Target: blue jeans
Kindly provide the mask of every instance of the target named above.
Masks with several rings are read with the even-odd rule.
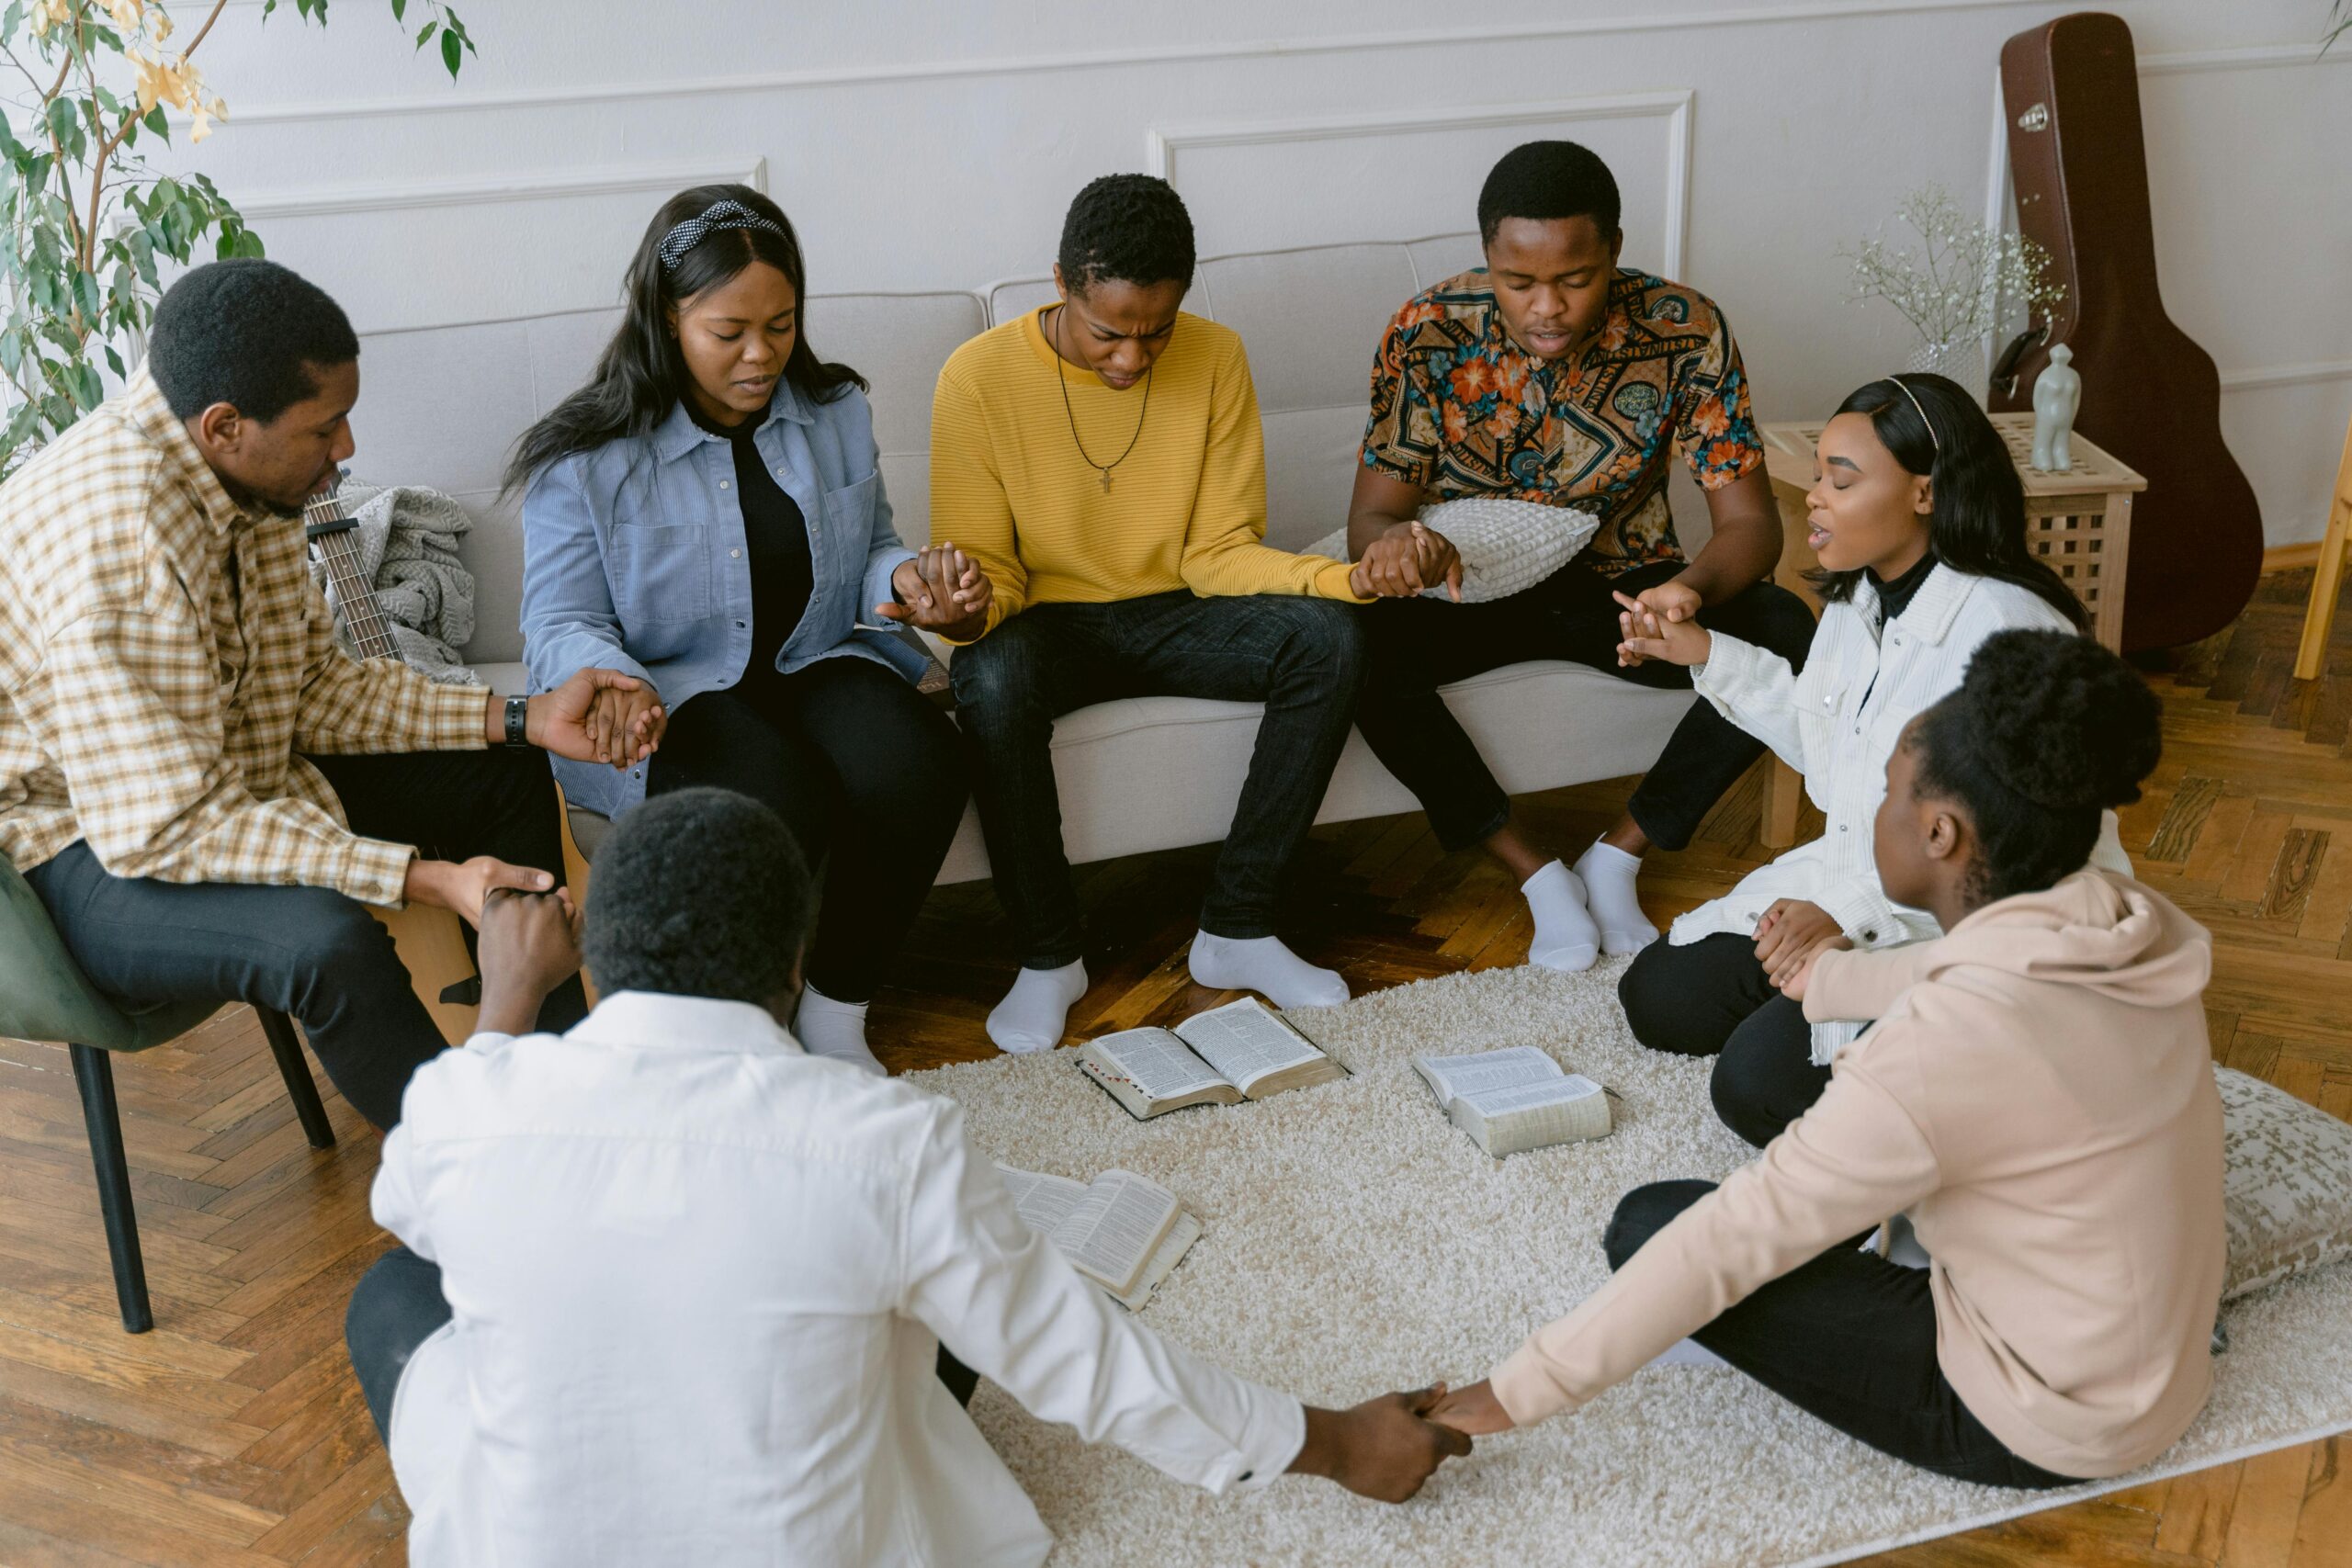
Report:
[[[1202,931],[1246,940],[1272,935],[1282,879],[1314,819],[1348,734],[1364,665],[1359,620],[1351,608],[1329,600],[1273,595],[1205,599],[1180,591],[1103,604],[1047,604],[1030,606],[955,657],[951,672],[995,885],[1027,968],[1059,968],[1083,955],[1080,908],[1061,839],[1061,818],[1050,749],[1054,719],[1082,706],[1126,696],[1175,695],[1265,703],[1251,763],[1200,914]]]

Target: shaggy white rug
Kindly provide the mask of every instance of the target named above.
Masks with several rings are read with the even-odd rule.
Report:
[[[1621,1193],[1653,1179],[1724,1176],[1749,1152],[1714,1120],[1706,1100],[1710,1063],[1646,1053],[1625,1032],[1613,993],[1621,962],[1576,976],[1523,969],[1448,976],[1290,1017],[1357,1073],[1352,1079],[1238,1107],[1186,1110],[1139,1124],[1075,1070],[1066,1050],[939,1069],[916,1080],[963,1103],[978,1142],[1008,1164],[1083,1179],[1115,1165],[1152,1177],[1178,1192],[1206,1233],[1140,1314],[1157,1330],[1263,1382],[1330,1405],[1439,1379],[1469,1382],[1606,1278],[1600,1232]],[[1449,1464],[1414,1503],[1389,1509],[1302,1477],[1224,1501],[1173,1483],[1121,1451],[1086,1447],[984,1382],[972,1411],[1058,1539],[1054,1563],[1731,1563],[1832,1562],[2352,1426],[2352,1265],[2338,1265],[2233,1303],[2213,1400],[2188,1436],[2149,1472],[2070,1492],[2019,1494],[1944,1481],[1875,1454],[1723,1367],[1653,1367],[1570,1417],[1481,1441],[1472,1459]],[[1461,1052],[1532,1043],[1623,1096],[1610,1137],[1493,1161],[1450,1125],[1408,1063],[1420,1051]]]

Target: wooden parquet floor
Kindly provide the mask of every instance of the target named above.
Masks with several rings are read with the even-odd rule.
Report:
[[[339,1331],[351,1285],[386,1244],[367,1210],[378,1139],[336,1097],[327,1100],[341,1143],[324,1153],[307,1148],[251,1012],[236,1009],[172,1046],[118,1063],[118,1080],[158,1325],[149,1336],[119,1331],[74,1081],[62,1049],[0,1041],[0,1563],[187,1567],[402,1562],[404,1512],[345,1359]],[[2209,1006],[2215,1055],[2352,1120],[2352,615],[2340,620],[2324,679],[2299,684],[2289,671],[2308,571],[2272,577],[2234,627],[2149,678],[2166,704],[2165,759],[2144,801],[2125,814],[2125,840],[2143,875],[2214,930],[2218,954]],[[2307,1568],[2352,1563],[2352,1438],[2339,1437],[1871,1559],[1881,1568],[2042,1563]],[[1438,974],[1521,962],[1529,932],[1508,879],[1474,855],[1445,856],[1416,815],[1318,829],[1302,876],[1295,924],[1302,951],[1349,974],[1358,993]],[[1189,984],[1182,958],[1210,854],[1188,851],[1106,863],[1080,875],[1093,924],[1092,987],[1072,1017],[1075,1035],[1174,1018],[1223,998]],[[979,1023],[1012,975],[990,896],[979,886],[939,890],[929,902],[897,988],[875,1004],[874,1036],[898,1069],[989,1055]],[[1713,897],[1769,853],[1754,841],[1759,786],[1752,774],[1684,852],[1656,857],[1644,883],[1657,918]],[[1616,814],[1630,785],[1621,780],[1527,798],[1526,816],[1563,847],[1585,841]]]

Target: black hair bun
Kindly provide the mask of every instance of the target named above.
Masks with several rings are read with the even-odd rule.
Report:
[[[2161,751],[2161,710],[2157,697],[2119,656],[2086,637],[2065,632],[2011,629],[1995,634],[1979,647],[1969,664],[1960,694],[1971,715],[1969,729],[1984,765],[2008,788],[2038,805],[2053,809],[2120,807],[2140,799],[2140,784],[2154,770]]]

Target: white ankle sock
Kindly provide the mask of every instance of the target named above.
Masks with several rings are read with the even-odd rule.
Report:
[[[871,1051],[865,1038],[866,1004],[843,1002],[825,996],[814,987],[805,986],[793,1020],[792,1034],[809,1054],[844,1060],[883,1077],[887,1070]]]
[[[1521,889],[1529,903],[1535,928],[1530,945],[1529,963],[1557,971],[1575,972],[1589,968],[1598,957],[1600,932],[1587,908],[1585,886],[1578,876],[1556,859],[1528,878]]]
[[[1023,967],[1008,993],[989,1016],[986,1028],[990,1040],[1004,1052],[1020,1054],[1049,1049],[1058,1044],[1066,1029],[1068,1010],[1083,996],[1089,982],[1082,960],[1076,960],[1057,969],[1045,970]]]
[[[1601,951],[1613,955],[1635,953],[1658,938],[1658,931],[1643,912],[1637,897],[1636,881],[1642,859],[1598,840],[1585,852],[1573,870],[1586,886],[1589,914],[1600,931]]]
[[[1232,939],[1200,931],[1193,939],[1189,956],[1190,973],[1200,985],[1218,989],[1243,989],[1260,992],[1281,1008],[1334,1006],[1350,999],[1347,983],[1337,972],[1315,966],[1295,955],[1278,938]]]

